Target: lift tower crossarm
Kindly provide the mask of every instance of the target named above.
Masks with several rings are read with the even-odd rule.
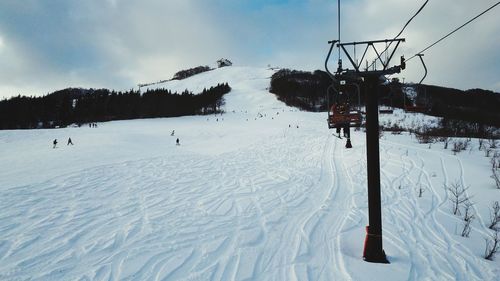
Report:
[[[376,54],[378,59],[382,64],[384,66],[383,70],[386,70],[390,61],[394,55],[396,50],[401,42],[405,42],[405,38],[401,38],[397,39],[387,39],[381,40],[363,41],[357,42],[341,43],[337,43],[337,47],[341,48],[357,72],[358,72],[362,62],[370,46],[372,47]],[[383,59],[382,61],[381,55],[375,47],[375,44],[380,43],[388,43],[390,42],[395,42],[397,43],[395,47],[385,63]],[[345,46],[350,46],[363,45],[366,44],[365,49],[361,58],[359,64],[355,62]],[[334,44],[334,41],[329,41]]]

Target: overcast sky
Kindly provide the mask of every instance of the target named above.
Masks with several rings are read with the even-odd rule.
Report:
[[[322,69],[328,48],[327,41],[337,38],[337,0],[84,0],[0,0],[0,97],[19,95],[43,95],[55,90],[71,87],[103,87],[120,90],[134,88],[137,84],[171,78],[176,71],[201,65],[213,65],[218,58],[229,58],[237,66],[275,66],[306,70]],[[465,89],[480,87],[500,92],[500,6],[497,7],[443,42],[427,51],[424,56],[429,72],[425,83]],[[424,2],[405,0],[343,0],[341,6],[341,38],[343,42],[393,38]],[[408,27],[402,35],[406,39],[397,55],[403,54],[408,58],[496,2],[491,0],[430,0],[425,9]],[[417,58],[408,63],[407,69],[398,77],[405,77],[405,81],[419,81],[424,72]]]

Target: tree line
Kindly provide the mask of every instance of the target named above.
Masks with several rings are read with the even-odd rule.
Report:
[[[204,90],[198,94],[194,94],[186,90],[181,93],[174,93],[166,89],[151,89],[143,93],[133,90],[122,92],[113,91],[106,89],[80,89],[70,88],[54,92],[42,97],[36,97],[18,96],[0,101],[0,129],[21,129],[62,127],[72,124],[141,118],[170,117],[189,115],[217,113],[221,111],[224,104],[223,96],[231,90],[227,82]]]
[[[281,69],[272,75],[270,85],[270,92],[276,95],[278,99],[286,103],[287,105],[297,107],[303,110],[310,111],[326,111],[327,106],[326,95],[326,90],[331,83],[331,81],[327,73],[319,70],[313,72],[309,72],[286,69]]]
[[[201,73],[212,70],[209,66],[200,66],[180,71],[174,74],[172,80],[181,80],[195,75]]]

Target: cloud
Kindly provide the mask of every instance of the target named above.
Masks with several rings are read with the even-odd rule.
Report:
[[[317,0],[300,1],[296,0],[249,1],[209,0],[205,1],[185,0],[162,1],[102,0],[75,1],[59,0],[5,0],[0,3],[0,96],[23,94],[42,94],[68,86],[97,87],[128,89],[139,83],[170,78],[176,71],[194,66],[211,64],[221,57],[228,57],[237,65],[264,66],[268,64],[307,70],[322,69],[328,48],[327,41],[337,37],[337,1]],[[429,73],[425,82],[464,89],[478,87],[500,91],[497,77],[500,70],[500,41],[496,40],[500,31],[498,11],[493,10],[424,54]],[[377,0],[342,1],[342,38],[343,42],[392,38],[424,1]],[[493,1],[472,2],[467,0],[429,1],[426,7],[404,32],[405,41],[396,55],[411,56],[492,4]],[[400,76],[412,81],[418,81],[423,74],[422,67],[415,58]]]

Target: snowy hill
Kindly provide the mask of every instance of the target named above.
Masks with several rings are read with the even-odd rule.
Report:
[[[455,155],[449,148],[445,150],[442,143],[420,144],[411,136],[385,133],[381,141],[381,172],[384,248],[391,264],[371,264],[361,260],[367,217],[365,139],[363,131],[352,132],[353,149],[344,149],[345,140],[335,138],[327,127],[325,114],[303,112],[287,107],[266,90],[273,70],[231,66],[199,74],[189,78],[155,85],[177,91],[188,89],[195,92],[227,81],[233,90],[226,96],[226,114],[107,122],[95,128],[86,127],[45,130],[0,131],[0,280],[500,280],[500,256],[494,261],[484,260],[484,239],[493,233],[488,227],[490,203],[500,200],[500,193],[491,178],[490,158],[478,149],[478,140],[472,140],[467,150]],[[473,222],[470,237],[462,237],[463,215],[453,215],[449,192],[442,188],[456,183],[467,187],[476,218]],[[385,122],[432,121],[413,115],[405,118],[400,111],[397,116],[380,118]],[[51,141],[57,137],[59,146],[53,150]],[[67,137],[73,138],[74,146],[66,146]],[[178,137],[181,145],[174,145]]]
[[[181,80],[172,80],[142,88],[146,91],[147,89],[164,88],[171,90],[173,92],[181,92],[187,89],[194,93],[199,93],[205,88],[217,85],[219,83],[228,83],[232,89],[231,93],[225,96],[226,102],[226,112],[245,110],[258,111],[262,109],[283,108],[284,104],[271,97],[266,89],[269,87],[269,79],[275,71],[263,68],[241,67],[224,67],[209,71]]]

